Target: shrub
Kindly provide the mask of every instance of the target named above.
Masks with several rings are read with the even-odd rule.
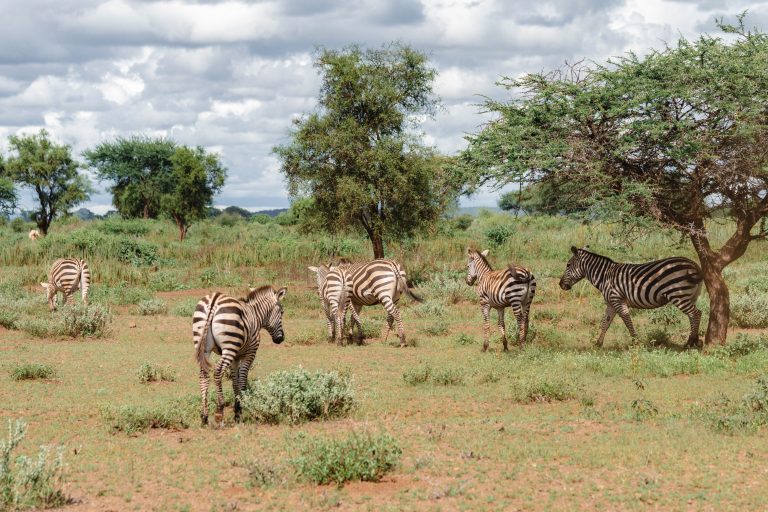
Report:
[[[285,421],[296,424],[317,419],[335,418],[347,416],[356,406],[353,390],[353,382],[350,376],[334,371],[323,373],[319,371],[311,373],[300,367],[293,370],[285,370],[272,373],[264,381],[258,380],[242,396],[242,409],[256,421],[268,423],[279,423]]]
[[[759,295],[737,295],[731,298],[731,322],[740,327],[757,328],[768,327],[768,295],[763,294]]]
[[[705,403],[704,411],[702,415],[714,430],[731,434],[741,431],[754,431],[768,423],[768,376],[764,375],[758,378],[752,390],[744,396],[740,402],[735,402],[725,396],[720,396],[714,400],[710,400]]]
[[[658,415],[658,407],[650,401],[646,399],[634,399],[631,403],[632,418],[636,421],[644,421],[644,420]]]
[[[645,337],[645,341],[647,345],[652,346],[666,346],[672,343],[671,339],[669,335],[665,329],[655,328],[647,333]]]
[[[435,300],[427,300],[415,308],[414,309],[414,314],[420,318],[442,318],[446,313],[446,309],[443,302]]]
[[[94,288],[90,294],[91,301],[95,303],[102,303],[118,305],[126,305],[137,304],[142,301],[152,299],[152,292],[143,288],[130,287],[124,283],[114,286],[102,285]]]
[[[105,233],[112,234],[132,235],[137,237],[148,234],[150,230],[150,225],[148,221],[143,219],[128,219],[110,218],[97,225],[97,229]]]
[[[63,479],[63,451],[60,447],[51,459],[51,447],[42,446],[36,457],[19,456],[15,458],[11,455],[25,437],[27,425],[23,420],[8,421],[8,437],[0,443],[0,510],[15,510],[29,508],[51,508],[64,505],[69,501],[61,488]]]
[[[112,320],[112,314],[109,308],[99,305],[90,305],[76,304],[67,306],[62,309],[63,327],[63,333],[71,337],[93,337],[98,338],[106,336],[108,332],[109,325]]]
[[[340,486],[349,481],[379,481],[385,474],[396,466],[402,453],[396,440],[387,433],[375,434],[365,431],[361,432],[353,431],[346,438],[336,439],[327,439],[317,438],[305,441],[299,449],[299,454],[290,461],[300,478],[321,485],[333,482]]]
[[[440,336],[445,334],[449,331],[449,327],[446,322],[441,320],[437,320],[420,328],[420,332],[433,336]]]
[[[145,361],[138,370],[138,377],[140,382],[145,383],[164,381],[173,382],[176,378],[175,373],[169,368],[165,368],[159,367]]]
[[[147,299],[149,300],[144,300],[138,303],[137,307],[137,311],[139,315],[146,316],[163,315],[167,314],[168,308],[166,302],[160,299]]]
[[[576,394],[575,386],[563,380],[543,377],[537,377],[525,381],[517,387],[514,398],[518,401],[523,402],[544,402],[563,401],[575,398]]]
[[[718,346],[710,352],[712,355],[725,358],[733,358],[742,357],[754,352],[765,350],[768,348],[768,338],[764,335],[754,336],[744,333],[738,333],[734,340],[724,345]]]
[[[176,316],[187,317],[191,318],[196,308],[199,299],[186,299],[177,303],[171,310],[172,314]]]
[[[406,383],[410,385],[415,385],[430,382],[441,385],[456,385],[464,382],[464,374],[462,370],[458,368],[447,367],[433,368],[427,364],[420,364],[419,366],[406,370],[403,374],[403,378]]]
[[[188,289],[190,287],[184,281],[184,272],[180,270],[170,269],[166,270],[160,270],[150,275],[149,282],[149,287],[154,291],[176,291]]]
[[[463,214],[452,218],[451,221],[451,226],[456,230],[462,231],[466,231],[472,224],[474,219],[471,215],[467,214]]]
[[[426,364],[422,364],[418,366],[407,370],[403,374],[403,378],[406,383],[410,385],[415,385],[428,382],[431,376],[432,370],[430,366]]]
[[[185,429],[189,427],[193,411],[190,407],[194,402],[190,400],[186,402],[177,401],[153,407],[126,405],[102,409],[102,417],[108,424],[110,429],[115,432],[123,432],[129,435],[145,432],[152,428],[179,429]]]
[[[56,375],[56,371],[54,367],[48,364],[30,363],[25,363],[13,367],[10,373],[11,379],[17,381],[24,380],[47,379],[53,379]]]
[[[461,346],[473,345],[479,342],[473,337],[469,335],[465,334],[461,334],[455,338],[455,343]]]
[[[458,278],[454,273],[447,271],[433,274],[428,282],[424,283],[422,289],[426,295],[439,298],[439,300],[448,305],[455,304],[463,300],[473,300],[476,296],[474,289],[466,285],[461,278]]]
[[[453,368],[443,367],[433,371],[431,376],[434,383],[442,385],[456,385],[464,383],[464,374],[459,368]]]
[[[514,231],[512,227],[506,224],[497,224],[489,227],[485,232],[485,237],[489,244],[494,247],[498,247],[504,244],[514,233]]]
[[[275,463],[274,459],[253,459],[237,465],[246,469],[248,476],[248,483],[251,487],[264,488],[272,488],[285,481],[284,471],[284,467]]]
[[[157,246],[146,241],[129,238],[121,238],[118,243],[117,252],[117,259],[122,262],[127,264],[131,264],[138,267],[155,265],[159,260]]]
[[[21,330],[34,337],[41,338],[49,338],[64,334],[63,330],[63,326],[59,318],[47,318],[35,317],[26,319],[17,323],[17,326],[21,328]]]
[[[265,214],[261,214],[257,213],[257,214],[253,215],[251,219],[251,221],[259,224],[266,224],[270,223],[272,219],[269,215]]]
[[[10,330],[15,330],[18,326],[18,312],[11,309],[4,309],[0,311],[0,326]]]

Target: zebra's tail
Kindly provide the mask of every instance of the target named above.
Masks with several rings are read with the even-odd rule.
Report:
[[[202,328],[201,335],[196,348],[196,359],[201,370],[210,370],[212,366],[206,353],[207,339],[208,332],[212,319],[215,308],[216,299],[217,301],[219,294],[217,291],[213,296],[209,304],[209,310]]]
[[[80,284],[81,294],[82,299],[83,303],[87,304],[91,277],[89,267],[85,260],[81,260]]]
[[[399,292],[407,294],[410,298],[420,303],[425,302],[423,298],[411,290],[408,285],[407,280],[403,272],[398,267],[398,282]]]

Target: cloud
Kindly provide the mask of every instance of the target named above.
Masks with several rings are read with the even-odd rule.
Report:
[[[450,154],[465,147],[464,136],[479,129],[488,117],[478,113],[482,95],[505,99],[510,93],[494,84],[503,76],[514,76],[560,66],[567,60],[590,58],[598,61],[633,48],[642,52],[674,40],[681,34],[692,37],[703,31],[715,32],[714,17],[750,10],[748,25],[768,23],[768,2],[659,0],[544,0],[533,3],[521,0],[328,0],[199,1],[187,0],[28,0],[24,2],[0,2],[0,17],[8,21],[0,32],[0,148],[6,147],[7,135],[46,128],[80,154],[85,149],[119,135],[144,134],[171,137],[184,144],[199,145],[219,151],[230,177],[216,203],[255,207],[287,206],[286,188],[271,148],[288,140],[292,118],[313,110],[321,84],[312,60],[318,47],[339,48],[354,42],[373,48],[397,39],[427,53],[440,74],[434,86],[445,108],[423,124],[427,142]],[[112,201],[103,183],[88,205],[101,208]],[[467,201],[472,204],[494,202],[495,191],[484,191]]]

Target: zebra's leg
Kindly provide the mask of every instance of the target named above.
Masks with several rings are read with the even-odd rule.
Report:
[[[381,302],[388,314],[392,316],[396,322],[397,328],[398,337],[400,341],[399,347],[406,347],[406,340],[401,315],[398,309],[395,305],[391,298],[385,296]]]
[[[505,326],[505,310],[502,306],[501,308],[495,308],[497,312],[498,316],[498,324],[500,331],[504,351],[508,353],[508,342],[506,337]]]
[[[530,302],[529,302],[521,307],[521,318],[518,319],[518,342],[521,347],[523,346],[527,338],[529,323]]]
[[[248,372],[255,358],[257,347],[254,347],[241,356],[236,374],[233,375],[233,389],[236,381],[237,385],[234,398],[234,407],[235,421],[240,423],[242,411],[241,397],[247,386]]]
[[[201,411],[200,416],[202,425],[208,425],[208,392],[210,379],[209,378],[209,372],[201,368],[199,376],[199,381],[201,396]]]
[[[635,329],[631,318],[629,309],[627,305],[622,303],[616,309],[618,314],[624,322],[633,340],[637,339],[637,334]]]
[[[217,426],[222,427],[223,425],[224,400],[222,382],[224,375],[234,359],[235,354],[230,351],[222,351],[222,355],[220,360],[214,371],[214,383],[216,387],[217,399],[217,407],[215,415],[215,419]]]
[[[694,302],[689,299],[676,299],[676,298],[669,301],[689,317],[690,324],[690,331],[686,346],[688,348],[692,348],[699,347],[699,327],[702,313],[696,306]]]
[[[392,329],[394,322],[394,316],[388,313],[387,318],[387,328],[385,332],[384,339],[384,343],[386,343],[389,335]]]
[[[232,382],[233,398],[233,407],[235,415],[235,419],[237,422],[239,415],[239,400],[238,400],[240,392],[239,370],[241,361],[239,357],[236,357],[231,363],[229,369],[229,373],[231,377]]]
[[[605,335],[616,314],[616,311],[612,305],[608,304],[603,318],[601,323],[600,332],[596,344],[597,347],[602,347]]]
[[[358,337],[357,342],[360,346],[364,343],[363,338],[363,329],[361,320],[360,316],[360,312],[363,306],[358,304],[352,304],[352,318],[354,322],[357,327]]]
[[[329,338],[329,342],[331,343],[335,341],[335,325],[332,319],[327,301],[323,300],[322,302],[323,306],[323,310],[326,320]]]
[[[481,303],[481,310],[483,318],[484,326],[484,343],[482,348],[482,352],[486,352],[489,346],[490,330],[490,306],[486,303]]]

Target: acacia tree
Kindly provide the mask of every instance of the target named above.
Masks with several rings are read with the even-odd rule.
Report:
[[[372,244],[374,257],[384,257],[384,238],[404,238],[430,225],[455,198],[457,189],[444,159],[422,144],[421,137],[414,130],[419,119],[434,114],[439,103],[433,92],[433,82],[437,72],[429,64],[425,55],[405,45],[393,44],[374,50],[364,50],[357,46],[350,46],[341,50],[321,50],[314,63],[323,78],[316,111],[295,121],[291,142],[273,149],[280,159],[292,198],[312,197],[317,222],[331,233],[350,227],[363,227]]]
[[[16,208],[17,200],[17,196],[14,184],[12,180],[6,171],[4,158],[0,154],[0,214],[4,215],[8,215]]]
[[[711,304],[705,343],[725,343],[730,311],[729,292],[722,274],[724,268],[743,255],[750,243],[768,237],[763,220],[768,214],[768,36],[758,30],[745,30],[742,15],[737,26],[718,24],[730,36],[726,39],[705,35],[693,41],[681,38],[676,45],[642,56],[631,54],[602,65],[575,65],[559,71],[502,80],[502,85],[521,94],[509,103],[488,101],[485,107],[499,115],[476,136],[469,137],[469,146],[462,156],[465,169],[474,170],[479,180],[534,182],[549,179],[580,184],[589,193],[584,195],[594,207],[619,215],[623,221],[638,224],[649,222],[675,229],[690,239],[699,258]],[[732,219],[733,233],[719,248],[713,245],[706,223],[715,216]]]
[[[177,146],[174,141],[164,138],[153,138],[145,136],[134,136],[126,138],[120,136],[113,141],[99,143],[94,149],[83,152],[87,163],[94,168],[99,179],[112,182],[111,190],[113,197],[113,205],[123,217],[130,218],[140,217],[147,218],[157,218],[160,214],[160,198],[162,191],[168,187],[167,180],[171,173],[172,159]]]
[[[171,158],[171,164],[170,174],[166,181],[169,185],[159,196],[159,210],[173,219],[179,230],[180,241],[183,241],[191,224],[195,221],[206,218],[214,196],[223,187],[226,175],[226,170],[221,164],[217,155],[206,153],[202,147],[192,148],[181,146],[176,149]]]
[[[46,235],[54,218],[88,199],[91,188],[89,181],[78,172],[79,164],[71,157],[71,148],[67,145],[59,145],[50,140],[48,134],[44,129],[37,134],[8,137],[11,154],[7,161],[6,166],[9,175],[14,182],[33,189],[38,201],[39,207],[33,214],[33,218],[42,234]]]

